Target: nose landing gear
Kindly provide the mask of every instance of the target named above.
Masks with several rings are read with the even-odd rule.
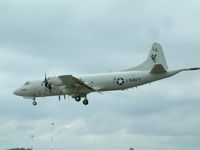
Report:
[[[34,107],[35,105],[36,107],[37,103],[35,100],[32,104],[33,104]]]
[[[33,98],[33,103],[32,103],[34,107],[35,105],[36,107],[37,103],[35,100],[37,99]]]

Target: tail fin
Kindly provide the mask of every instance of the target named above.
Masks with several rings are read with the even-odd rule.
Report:
[[[138,66],[124,70],[125,71],[150,71],[152,73],[162,73],[166,72],[168,68],[165,58],[161,45],[157,43],[153,43],[151,50],[148,56],[148,57],[145,62]]]

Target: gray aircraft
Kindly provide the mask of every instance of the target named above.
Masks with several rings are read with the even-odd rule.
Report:
[[[78,103],[83,97],[83,104],[86,105],[89,103],[87,97],[88,94],[92,92],[101,92],[119,90],[123,90],[139,86],[159,80],[170,77],[174,75],[183,71],[199,70],[200,68],[189,68],[185,69],[169,70],[165,59],[163,51],[159,43],[154,43],[147,58],[145,62],[138,66],[121,71],[116,72],[95,74],[75,76],[71,75],[62,75],[54,77],[49,77],[47,78],[45,73],[45,80],[40,80],[28,81],[23,85],[15,90],[13,94],[29,99],[33,99],[33,105],[37,105],[36,99],[37,97],[58,96],[60,101],[60,96],[63,95],[65,99],[67,94],[68,95],[75,99]]]

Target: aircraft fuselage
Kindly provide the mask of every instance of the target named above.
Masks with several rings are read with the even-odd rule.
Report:
[[[137,71],[127,72],[114,72],[110,73],[94,74],[89,75],[75,76],[75,77],[79,79],[92,88],[96,89],[96,92],[100,92],[118,90],[123,90],[136,87],[145,84],[153,82],[162,79],[172,76],[180,72],[179,70],[173,70],[175,71],[171,71],[161,74],[154,74],[150,73],[147,71],[141,71],[135,72]],[[64,86],[56,86],[56,85],[52,87],[52,93],[51,93],[46,89],[44,85],[43,80],[36,80],[32,81],[29,81],[15,91],[14,93],[18,95],[23,96],[26,98],[43,97],[48,96],[71,95],[76,94],[77,91],[73,91],[73,89],[69,89]],[[57,82],[61,82],[58,77],[50,77],[51,80]],[[84,94],[85,94],[80,91],[78,92]]]

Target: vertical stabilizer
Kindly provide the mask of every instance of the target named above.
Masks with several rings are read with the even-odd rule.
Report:
[[[169,69],[168,68],[165,58],[164,53],[160,44],[156,43],[152,43],[154,44],[152,46],[149,54],[148,57],[145,62],[138,66],[124,70],[125,71],[150,71],[155,67],[153,66],[158,66],[158,65],[164,69],[165,70]]]

